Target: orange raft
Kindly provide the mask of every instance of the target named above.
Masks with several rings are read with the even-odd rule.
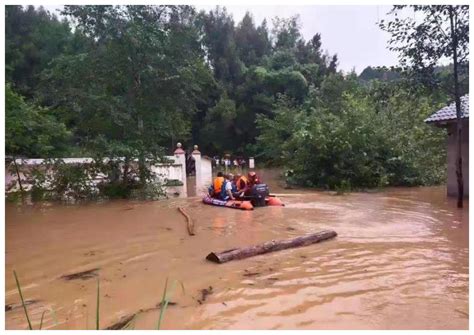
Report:
[[[278,198],[274,196],[268,196],[270,197],[266,197],[265,200],[266,206],[284,206],[283,202]]]
[[[251,201],[247,200],[231,200],[225,201],[218,199],[213,198],[209,196],[205,196],[203,199],[204,203],[209,205],[220,206],[230,208],[245,210],[253,210],[254,208]],[[279,198],[273,196],[265,197],[265,206],[285,206]]]
[[[209,205],[220,206],[230,208],[245,210],[253,210],[254,208],[251,202],[246,200],[230,200],[226,201],[218,199],[213,198],[209,196],[205,196],[203,199],[204,203]]]

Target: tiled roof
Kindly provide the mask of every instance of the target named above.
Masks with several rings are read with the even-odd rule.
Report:
[[[449,105],[441,109],[433,114],[424,121],[427,123],[452,120],[456,119],[456,112],[455,101]],[[469,95],[467,94],[460,98],[461,100],[461,118],[469,118]]]

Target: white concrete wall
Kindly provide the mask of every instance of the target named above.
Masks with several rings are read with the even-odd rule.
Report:
[[[151,167],[151,171],[157,174],[157,178],[159,181],[164,183],[168,180],[178,180],[184,185],[169,187],[172,189],[172,193],[179,193],[181,197],[185,197],[187,193],[185,186],[186,186],[186,179],[185,166],[179,163],[181,157],[171,156],[165,156],[174,163],[166,164],[155,164]],[[25,176],[21,171],[25,169],[29,169],[40,166],[45,161],[42,159],[29,159],[21,160],[19,159],[16,161],[20,171],[20,180],[21,178],[23,188],[27,191],[31,188],[31,184],[27,180]],[[18,179],[12,162],[10,166],[6,166],[5,173],[5,186],[6,192],[10,192],[19,191]],[[87,164],[92,162],[93,158],[63,158],[62,160],[67,164]],[[95,186],[104,179],[106,175],[99,175],[92,182]]]
[[[187,183],[185,155],[179,144],[173,156],[165,156],[171,163],[165,163],[155,164],[151,166],[151,171],[156,175],[158,180],[163,183],[170,180],[179,180],[183,185],[181,186],[171,186],[166,188],[169,195],[176,196],[179,192],[179,197],[187,197]],[[196,160],[196,185],[195,194],[199,196],[206,194],[209,186],[212,182],[212,161],[209,157],[201,155],[196,146],[196,150],[193,154]],[[5,169],[5,184],[7,192],[18,191],[19,189],[17,178],[13,165]],[[41,159],[26,159],[24,160],[17,160],[17,164],[21,170],[39,166],[45,161]],[[67,164],[86,164],[94,162],[92,158],[63,158],[62,160]],[[27,181],[25,176],[20,172],[23,188],[28,191],[31,186]],[[96,185],[107,176],[99,176],[92,182]],[[11,189],[8,187],[14,185]]]

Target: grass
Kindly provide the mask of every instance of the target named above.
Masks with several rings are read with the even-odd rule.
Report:
[[[170,291],[168,293],[168,278],[166,278],[165,285],[162,296],[160,304],[160,310],[159,317],[157,321],[156,329],[159,330],[161,326],[163,320],[173,291],[176,285],[177,281],[173,281]],[[21,290],[21,286],[17,276],[16,271],[13,271],[14,276],[16,281],[17,288],[19,293],[23,308],[28,324],[28,329],[33,330],[23,295]],[[100,330],[100,280],[98,277],[97,282],[96,309],[96,330]],[[121,329],[134,329],[135,316]],[[40,331],[42,329],[44,318],[46,311],[42,312],[39,328]],[[53,310],[50,308],[50,313],[52,314],[56,324],[58,324],[56,316]],[[180,282],[183,291],[184,293],[184,286],[182,282]]]
[[[97,297],[96,314],[96,330],[98,330],[101,328],[99,327],[100,321],[100,315],[99,311],[100,307],[100,281],[98,277],[97,282]]]
[[[26,305],[24,301],[23,295],[22,293],[20,284],[17,276],[16,271],[13,271],[17,287],[21,300],[24,311],[28,324],[29,330],[33,330],[30,320],[27,310]]]

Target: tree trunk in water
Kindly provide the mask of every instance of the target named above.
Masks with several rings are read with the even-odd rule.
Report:
[[[456,108],[456,134],[457,138],[456,163],[456,171],[458,191],[457,198],[457,207],[462,209],[463,205],[464,190],[463,187],[462,159],[462,140],[461,105],[459,93],[458,68],[457,49],[458,42],[455,28],[454,23],[454,19],[453,6],[450,6],[450,12],[449,10],[451,32],[452,36],[453,66],[455,104]]]
[[[206,258],[207,260],[218,263],[223,263],[234,260],[242,259],[266,253],[292,248],[310,245],[328,239],[338,236],[335,231],[326,230],[320,232],[285,240],[267,242],[259,245],[249,247],[232,249],[217,253],[211,252]]]
[[[146,184],[146,179],[147,169],[145,159],[144,135],[144,124],[141,115],[139,115],[138,120],[138,128],[142,141],[138,160],[139,174],[140,184],[144,187]]]
[[[22,199],[23,199],[24,195],[24,190],[22,184],[20,175],[18,166],[16,162],[16,157],[13,157],[13,161],[15,169],[15,170],[17,177],[20,190]]]

